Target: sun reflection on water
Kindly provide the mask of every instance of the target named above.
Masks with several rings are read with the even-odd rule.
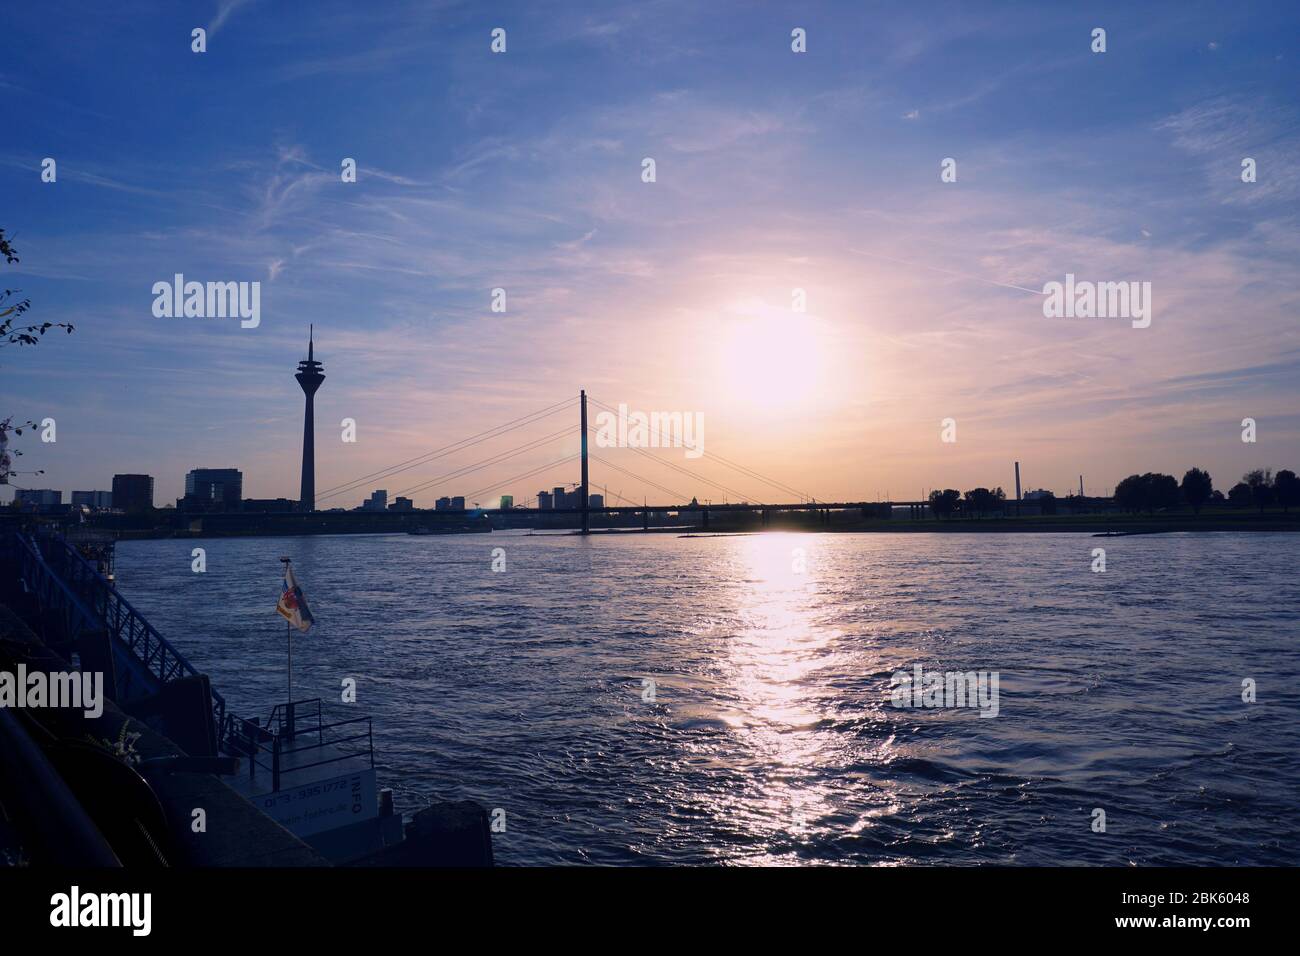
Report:
[[[816,832],[818,819],[830,813],[830,791],[822,767],[832,757],[836,742],[833,733],[821,724],[829,718],[831,700],[816,681],[816,673],[835,664],[839,631],[817,622],[817,601],[824,582],[817,558],[818,543],[811,536],[763,535],[746,538],[739,552],[741,593],[736,597],[740,628],[728,643],[726,668],[738,712],[730,721],[755,773],[752,784],[733,811],[743,816],[749,829],[760,828],[774,838],[799,841]],[[755,862],[779,862],[771,857]]]

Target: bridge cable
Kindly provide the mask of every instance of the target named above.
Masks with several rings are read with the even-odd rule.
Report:
[[[550,416],[575,403],[578,399],[569,399],[510,421],[429,452],[366,475],[323,490],[317,497],[319,501],[353,490],[372,480],[380,480],[475,445]]]
[[[719,462],[750,477],[794,495],[798,498],[803,499],[816,500],[815,496],[808,494],[783,483],[774,480],[738,463],[712,452],[706,452],[701,450],[702,456]],[[617,411],[607,404],[596,399],[591,399],[597,404],[612,412]]]
[[[773,479],[745,466],[712,452],[702,451],[702,456],[718,462],[724,465],[771,486],[792,494],[801,499],[815,501],[816,497]],[[611,412],[617,414],[619,410],[588,394],[588,399],[594,403]]]
[[[629,450],[633,451],[657,463],[673,469],[691,478],[695,481],[700,481],[714,486],[743,501],[752,501],[756,504],[761,505],[765,503],[742,492],[658,457],[643,449],[633,446],[627,446]],[[589,426],[589,431],[596,430]]]
[[[478,462],[463,466],[445,474],[413,485],[397,493],[401,495],[408,495],[424,491],[437,484],[453,478],[457,478],[532,450],[571,433],[571,426],[565,428],[538,439],[534,439],[515,448],[489,457]]]
[[[669,495],[670,499],[675,498],[685,504],[685,497],[678,492],[657,483],[596,455],[589,453],[589,457],[636,479]]]
[[[477,490],[466,496],[468,499],[482,494],[513,482],[518,481],[550,468],[573,461],[581,457],[580,453],[576,453],[567,457],[543,465],[528,472],[520,474]],[[528,499],[524,504],[536,500],[535,496]]]

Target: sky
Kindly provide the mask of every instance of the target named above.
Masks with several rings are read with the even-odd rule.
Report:
[[[298,497],[303,400],[293,376],[312,322],[326,379],[315,401],[318,507],[355,506],[373,488],[423,487],[415,503],[492,488],[524,502],[541,489],[576,481],[577,428],[570,411],[438,460],[321,500],[329,489],[587,392],[608,405],[702,416],[705,458],[654,451],[689,475],[625,449],[595,449],[591,485],[621,499],[791,500],[753,473],[822,500],[916,499],[934,487],[1013,487],[1017,459],[1027,488],[1104,493],[1130,473],[1207,468],[1223,491],[1252,467],[1300,468],[1300,296],[1296,288],[1300,201],[1300,9],[1293,3],[575,3],[398,2],[285,4],[261,1],[7,5],[0,16],[7,54],[0,68],[0,223],[22,257],[3,277],[33,303],[29,318],[77,326],[30,349],[0,348],[0,417],[56,421],[56,441],[20,438],[19,486],[106,490],[120,471],[154,474],[157,505],[176,499],[191,467],[240,467],[247,497]],[[1153,308],[1147,329],[1120,318],[1045,318],[1042,289],[1069,274],[1094,282],[1150,282]],[[260,325],[244,329],[236,318],[155,317],[153,285],[180,273],[189,281],[260,282]],[[571,434],[454,480],[431,480],[565,427]],[[206,29],[206,53],[191,51],[193,28]],[[1242,419],[1256,420],[1256,442],[1242,442]],[[357,182],[343,182],[343,159],[356,160]],[[1245,157],[1256,160],[1256,182],[1241,181]],[[794,29],[806,31],[806,53],[791,50]],[[1106,52],[1092,52],[1094,28],[1105,29]],[[356,420],[356,442],[343,442],[343,419]],[[44,159],[56,160],[56,181],[41,181]],[[505,53],[490,49],[495,28],[505,29]],[[505,289],[505,312],[491,310],[494,288]]]

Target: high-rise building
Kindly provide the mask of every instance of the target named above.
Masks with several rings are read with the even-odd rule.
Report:
[[[451,504],[451,498],[444,496],[437,499],[435,503],[435,511],[443,511],[450,510]]]
[[[314,395],[325,379],[322,363],[314,360],[314,325],[309,330],[309,348],[308,357],[300,362],[295,376],[305,395],[305,406],[301,479],[299,506],[301,511],[315,511],[314,474]]]
[[[120,474],[113,477],[112,486],[112,498],[115,508],[129,513],[153,509],[154,481],[153,476],[138,474]]]
[[[362,510],[373,511],[384,511],[387,507],[387,489],[378,489],[373,492],[369,499],[363,502],[361,506]]]
[[[55,509],[62,504],[62,491],[54,489],[16,489],[14,501],[24,511],[33,511],[46,512]]]
[[[413,511],[413,502],[409,497],[397,496],[393,503],[389,504],[388,510],[397,511]]]
[[[85,507],[94,510],[107,510],[112,508],[112,494],[108,491],[78,491],[74,490],[71,494],[71,503],[74,508]]]
[[[537,495],[538,505],[538,510],[553,510],[553,499],[551,493],[546,491],[539,491]]]
[[[450,510],[457,511],[465,511],[465,498],[462,496],[453,496],[451,499]]]
[[[198,468],[187,473],[185,483],[185,496],[177,502],[178,509],[185,511],[239,511],[242,505],[242,472],[233,468]]]

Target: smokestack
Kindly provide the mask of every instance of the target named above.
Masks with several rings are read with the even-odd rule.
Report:
[[[1079,477],[1079,496],[1082,498],[1084,495],[1084,490],[1083,477],[1081,474]]]
[[[1020,471],[1020,465],[1017,460],[1015,463],[1015,474],[1016,490],[1017,516],[1021,515],[1020,514],[1021,488]]]

